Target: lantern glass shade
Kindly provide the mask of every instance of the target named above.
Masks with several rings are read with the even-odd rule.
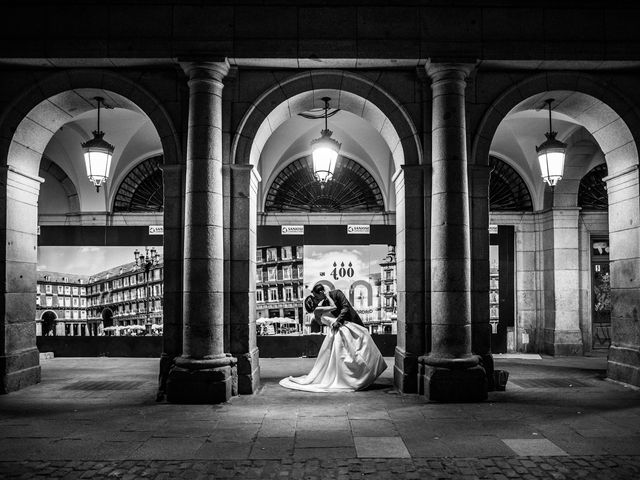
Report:
[[[312,141],[313,172],[318,182],[325,183],[330,180],[333,176],[338,155],[341,144],[331,137],[332,132],[328,130],[323,130],[319,139]]]
[[[566,144],[555,139],[555,132],[546,133],[547,139],[540,147],[536,147],[541,174],[544,181],[553,187],[562,179],[563,175],[565,158]]]
[[[84,155],[86,169],[89,180],[96,186],[97,190],[108,178],[114,147],[107,142],[102,138],[103,132],[93,131],[94,138],[82,144]]]

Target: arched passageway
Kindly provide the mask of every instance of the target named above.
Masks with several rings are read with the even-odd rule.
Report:
[[[291,127],[298,115],[320,106],[319,97],[331,97],[331,107],[342,110],[332,118],[330,124],[336,136],[344,140],[344,154],[357,160],[367,173],[359,178],[366,180],[367,174],[379,187],[379,195],[384,202],[384,211],[359,222],[351,215],[352,223],[388,223],[388,211],[394,212],[398,261],[398,341],[396,351],[395,380],[397,386],[407,392],[417,392],[417,357],[425,352],[425,329],[429,322],[426,314],[424,293],[425,285],[423,248],[414,248],[408,255],[406,250],[425,241],[425,219],[423,215],[428,206],[429,182],[424,180],[423,155],[417,130],[403,106],[379,85],[360,75],[337,70],[317,70],[287,77],[268,89],[250,107],[240,123],[232,143],[230,172],[233,191],[230,196],[231,222],[230,236],[231,252],[230,276],[234,279],[230,293],[233,298],[255,298],[255,235],[259,211],[261,224],[278,223],[277,214],[268,212],[277,197],[271,194],[274,183],[281,171],[289,167],[288,159],[295,155],[311,153],[308,138],[303,135],[279,149],[273,139]],[[247,366],[238,365],[240,392],[253,391],[257,383],[257,352],[254,348],[255,312],[251,301],[234,302],[234,318],[229,319],[232,332],[245,331],[246,338],[231,354],[247,360]],[[364,138],[350,139],[351,131],[340,121],[341,117],[359,126],[357,130]],[[377,158],[367,153],[366,145],[378,144],[387,157]],[[294,223],[310,224],[319,221],[310,214],[295,219]],[[318,124],[307,124],[314,135]],[[235,326],[236,317],[247,324]],[[326,214],[320,222],[328,222]],[[246,236],[249,231],[249,241],[243,240]]]
[[[532,191],[535,210],[527,222],[520,216],[517,245],[520,249],[518,277],[518,295],[535,303],[520,302],[518,333],[513,340],[518,348],[531,348],[521,342],[525,337],[533,348],[556,354],[573,354],[591,350],[590,304],[581,299],[591,299],[589,271],[590,237],[596,242],[602,234],[610,241],[611,335],[608,375],[612,379],[634,378],[637,365],[627,359],[638,348],[628,333],[635,321],[633,305],[637,303],[637,272],[640,267],[640,252],[637,246],[640,232],[636,213],[639,201],[637,144],[633,134],[640,123],[638,116],[627,100],[591,76],[578,73],[551,73],[531,77],[507,90],[496,100],[480,124],[474,139],[472,161],[477,165],[485,165],[493,151],[500,150],[517,162],[535,187]],[[554,98],[554,126],[568,145],[564,179],[552,190],[539,179],[533,148],[546,129],[542,126],[533,132],[521,133],[518,138],[523,154],[507,149],[502,125],[510,120],[510,130],[517,129],[517,122],[528,115],[535,117],[537,107],[547,98]],[[581,211],[579,188],[583,177],[604,159],[607,171],[608,215],[603,216]],[[475,180],[477,201],[472,227],[479,232],[490,222],[488,212],[483,214],[482,177]],[[486,176],[485,170],[477,168],[477,177]],[[533,259],[539,255],[543,266],[537,266]],[[476,245],[482,251],[480,236],[476,236]],[[541,237],[536,237],[536,224],[540,225]],[[479,294],[477,303],[484,301]],[[479,275],[475,282],[482,281]]]
[[[2,362],[3,390],[8,392],[39,381],[40,375],[38,352],[35,346],[35,303],[32,296],[35,291],[38,237],[35,226],[39,225],[38,204],[41,181],[40,172],[59,182],[68,200],[68,210],[48,212],[44,207],[41,220],[54,225],[70,211],[82,217],[82,211],[104,211],[103,216],[109,217],[109,201],[104,197],[88,194],[90,189],[84,174],[77,174],[72,164],[76,157],[68,154],[58,140],[63,137],[83,139],[94,123],[95,102],[91,100],[97,96],[105,97],[117,109],[147,118],[159,137],[166,165],[180,164],[180,146],[172,120],[163,107],[151,94],[134,81],[109,71],[93,70],[70,70],[44,77],[15,98],[12,104],[6,107],[0,119],[0,164],[5,165],[1,192],[6,244],[2,257],[3,276],[18,280],[7,283],[5,295],[7,301],[3,303],[4,355],[11,360]],[[165,212],[164,223],[179,230],[181,215],[179,209]],[[178,297],[179,288],[170,291],[170,299],[165,304],[173,314],[179,307]],[[165,236],[165,242],[180,245],[180,234]],[[43,155],[50,151],[64,166],[64,170]],[[178,258],[170,267],[176,277],[181,268]],[[176,205],[181,205],[180,188],[174,188]],[[177,329],[171,343],[180,338],[181,329]],[[165,347],[168,352],[176,351],[177,347],[172,344]],[[127,134],[112,128],[112,135]],[[130,152],[123,151],[116,154],[125,158]],[[79,151],[79,141],[70,144]],[[65,124],[73,127],[64,130]]]

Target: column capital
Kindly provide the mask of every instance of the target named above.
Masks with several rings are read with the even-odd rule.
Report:
[[[432,80],[432,82],[447,81],[464,81],[473,71],[476,67],[476,63],[439,63],[427,62],[425,65],[425,69],[428,75]]]
[[[179,62],[183,70],[187,75],[190,81],[196,80],[205,81],[215,81],[222,82],[229,72],[230,66],[228,60],[225,58],[219,61],[191,61]]]
[[[163,173],[183,173],[186,167],[184,164],[162,164],[158,166]]]
[[[258,170],[255,165],[251,164],[229,164],[222,167],[227,169],[231,172],[242,174],[249,174],[253,182],[258,182],[258,183],[262,181],[261,175],[259,174]]]

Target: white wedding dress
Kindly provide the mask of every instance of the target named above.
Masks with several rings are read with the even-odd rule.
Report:
[[[336,317],[328,312],[336,306],[327,307],[319,307],[321,314],[320,320],[325,325],[329,326],[328,332],[320,349],[315,363],[309,374],[298,377],[288,377],[280,381],[281,386],[292,389],[314,392],[340,392],[361,390],[371,385],[376,379],[387,367],[383,357],[366,328],[352,322],[346,322],[337,331],[330,327],[335,322]]]

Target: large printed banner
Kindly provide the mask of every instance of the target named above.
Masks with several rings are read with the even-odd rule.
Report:
[[[373,307],[376,282],[379,286],[380,280],[381,268],[380,264],[386,256],[388,251],[387,245],[349,245],[343,246],[311,245],[304,245],[304,278],[305,296],[310,294],[314,285],[322,282],[325,286],[325,290],[338,289],[342,290],[358,311]]]

